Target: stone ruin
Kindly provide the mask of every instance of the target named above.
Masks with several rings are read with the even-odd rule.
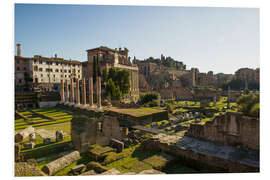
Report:
[[[75,148],[81,152],[85,152],[88,150],[88,146],[94,144],[98,144],[102,146],[110,145],[112,139],[119,140],[120,140],[124,137],[125,137],[126,132],[122,131],[121,130],[119,124],[119,123],[116,117],[113,117],[104,115],[99,118],[89,118],[85,116],[78,116],[74,117],[71,121],[71,136],[72,142]]]
[[[221,115],[216,117],[213,121],[209,121],[204,124],[191,124],[189,129],[185,135],[200,139],[213,141],[216,142],[227,145],[234,145],[241,146],[256,150],[259,150],[259,120],[260,119],[246,116],[239,112],[228,112],[224,115]]]

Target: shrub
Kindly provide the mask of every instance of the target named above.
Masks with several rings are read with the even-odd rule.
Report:
[[[152,107],[155,106],[159,106],[160,104],[160,94],[156,92],[149,92],[151,93],[147,93],[140,96],[139,101],[140,104],[147,104],[147,105]]]
[[[166,108],[169,113],[172,113],[174,109],[174,106],[171,104],[167,104]]]
[[[243,112],[246,115],[255,117],[259,117],[260,106],[259,105],[259,94],[257,93],[248,93],[250,94],[240,96],[237,100],[237,104],[239,105],[239,111]]]

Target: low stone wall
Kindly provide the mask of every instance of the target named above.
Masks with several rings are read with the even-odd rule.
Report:
[[[46,156],[48,153],[48,152],[52,153],[56,153],[61,152],[72,149],[72,145],[71,141],[67,141],[69,142],[65,142],[57,144],[44,147],[32,150],[26,151],[20,153],[21,155],[25,160],[33,158],[38,158]]]
[[[209,172],[230,172],[234,173],[245,172],[259,172],[259,168],[254,166],[251,166],[227,159],[217,157],[196,152],[188,148],[179,147],[179,146],[173,144],[163,143],[159,141],[151,140],[152,139],[145,141],[143,144],[144,148],[151,150],[155,149],[158,150],[163,151],[174,156],[178,157],[181,162],[182,163],[197,169],[202,170]]]
[[[138,117],[127,114],[120,113],[112,111],[110,111],[109,110],[108,115],[112,116],[117,117],[117,118],[120,122],[122,121],[126,121],[132,125],[145,125],[150,123],[159,121],[168,119],[168,113],[167,111],[163,111],[154,113],[147,115]]]
[[[41,107],[52,107],[56,106],[59,102],[60,101],[41,101],[43,102],[39,102],[38,101],[39,107],[43,108]]]
[[[32,113],[42,117],[46,119],[54,120],[58,120],[57,119],[49,116],[47,116],[34,110],[30,110],[31,113],[32,111]]]
[[[249,117],[245,116],[241,113],[229,112],[224,115],[218,116],[212,121],[209,121],[204,124],[191,124],[189,129],[186,134],[188,136],[194,137],[199,139],[208,140],[228,145],[238,145],[252,149],[259,150],[259,119],[257,118]]]

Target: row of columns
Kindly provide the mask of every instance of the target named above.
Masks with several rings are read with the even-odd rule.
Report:
[[[82,84],[81,93],[80,90],[80,84],[79,79],[76,79],[76,91],[75,89],[76,99],[74,96],[74,83],[72,79],[71,78],[70,89],[69,87],[68,80],[65,81],[61,80],[61,104],[69,105],[73,105],[76,107],[93,109],[94,108],[93,97],[93,88],[94,90],[93,83],[93,77],[89,77],[88,81],[89,95],[89,104],[86,103],[86,85],[85,78],[82,78]],[[102,109],[101,102],[101,77],[97,77],[96,85],[97,105],[97,109],[100,110]],[[80,95],[82,92],[82,98],[80,101]]]

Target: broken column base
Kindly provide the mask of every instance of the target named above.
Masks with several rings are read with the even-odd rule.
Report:
[[[102,110],[102,107],[99,107],[95,110],[100,111]]]
[[[69,101],[67,101],[63,104],[65,105],[69,105]]]
[[[83,104],[79,107],[82,109],[87,109],[88,106],[85,104]]]
[[[81,106],[81,104],[75,104],[74,107],[80,108]]]
[[[68,106],[74,106],[76,104],[73,102],[69,102]]]
[[[89,110],[93,110],[95,107],[92,105],[91,107],[90,105],[86,108]]]
[[[60,101],[59,104],[64,104],[66,102],[64,101]]]

